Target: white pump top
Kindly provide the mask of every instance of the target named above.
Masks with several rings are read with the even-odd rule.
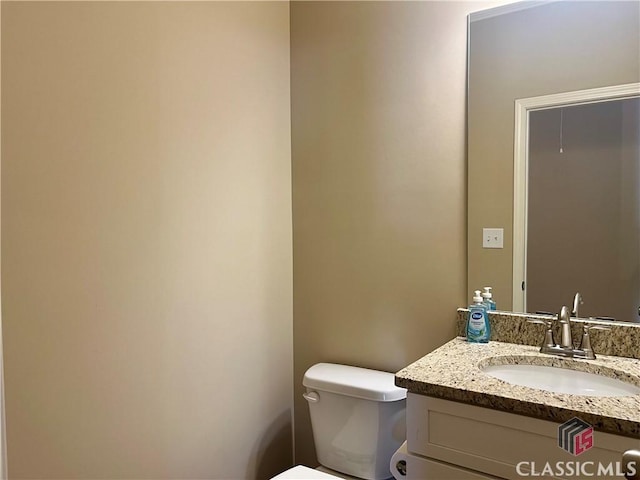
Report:
[[[474,295],[473,299],[474,303],[479,304],[477,303],[482,304],[483,302],[483,298],[481,295],[481,294],[480,290],[476,290],[475,292],[474,290]]]
[[[482,293],[482,297],[486,299],[490,299],[492,298],[492,294],[491,291],[492,287],[484,287],[484,292]]]

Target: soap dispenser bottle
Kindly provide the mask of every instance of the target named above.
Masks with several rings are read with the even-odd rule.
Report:
[[[479,289],[474,292],[473,302],[469,307],[469,312],[466,329],[466,337],[468,342],[477,343],[488,343],[490,338],[490,325],[486,306],[483,302],[483,298]]]
[[[496,309],[496,304],[494,300],[492,298],[492,287],[484,287],[484,292],[482,293],[483,301],[488,311],[495,311]]]

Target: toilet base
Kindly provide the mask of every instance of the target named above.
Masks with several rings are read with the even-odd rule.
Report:
[[[362,479],[358,477],[354,477],[346,474],[329,469],[323,466],[320,466],[315,469],[318,471],[329,474],[340,479],[345,480],[362,480]]]

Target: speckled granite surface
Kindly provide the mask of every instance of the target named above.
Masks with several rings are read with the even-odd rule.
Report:
[[[616,377],[640,387],[640,360],[602,355],[593,361],[568,359],[539,353],[538,347],[493,341],[486,344],[474,344],[466,342],[464,338],[456,338],[400,371],[396,375],[396,385],[406,388],[411,392],[544,419],[561,423],[576,416],[590,423],[597,430],[640,439],[640,395],[616,397],[598,397],[560,394],[507,383],[482,372],[479,367],[488,364],[522,363],[558,366]]]
[[[577,343],[581,337],[582,323],[596,324],[608,327],[608,331],[596,330],[590,330],[591,344],[596,354],[611,355],[640,359],[640,323],[602,321],[578,318],[572,320],[572,336]],[[527,345],[540,346],[544,337],[545,325],[528,323],[526,319],[539,319],[550,320],[551,316],[528,314],[520,314],[496,311],[490,312],[491,332],[491,340]],[[457,312],[457,336],[465,336],[465,332],[468,309],[459,308]],[[554,331],[556,342],[560,338],[559,331]]]

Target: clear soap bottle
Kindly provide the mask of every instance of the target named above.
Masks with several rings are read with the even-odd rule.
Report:
[[[477,343],[488,343],[490,338],[490,325],[486,306],[483,302],[483,298],[479,289],[474,292],[473,303],[469,307],[469,312],[466,329],[466,337],[468,342]]]
[[[492,299],[492,287],[483,287],[484,291],[482,294],[483,302],[485,305],[487,310],[490,311],[495,311],[496,309],[496,305],[495,301]]]

